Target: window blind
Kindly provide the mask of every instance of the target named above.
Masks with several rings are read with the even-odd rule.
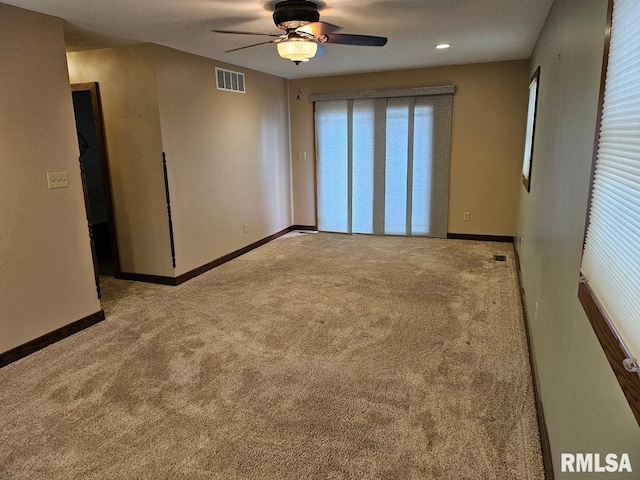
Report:
[[[537,106],[538,88],[540,68],[538,67],[529,85],[529,95],[527,119],[525,137],[525,144],[522,174],[523,182],[527,190],[530,191],[531,171],[531,166],[536,116]]]
[[[333,232],[446,237],[447,227],[452,95],[438,91],[438,94],[404,97],[396,95],[386,98],[369,92],[349,98],[316,101],[316,129],[318,188],[318,225],[320,230]]]
[[[640,359],[640,253],[640,81],[640,3],[635,0],[615,0],[614,3],[608,66],[606,76],[603,107],[590,210],[582,263],[582,273],[631,356]]]

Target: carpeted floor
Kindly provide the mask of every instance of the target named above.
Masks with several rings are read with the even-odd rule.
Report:
[[[543,478],[533,396],[512,246],[508,244],[432,239],[319,234],[315,235],[287,235],[176,288],[103,278],[105,321],[0,370],[0,479],[435,479],[530,480]],[[494,262],[493,254],[506,254],[507,262]]]

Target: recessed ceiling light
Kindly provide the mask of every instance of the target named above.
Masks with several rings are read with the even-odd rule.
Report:
[[[450,47],[450,44],[444,43],[436,45],[437,50],[438,49],[446,49]]]

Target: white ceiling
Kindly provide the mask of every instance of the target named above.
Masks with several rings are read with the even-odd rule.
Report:
[[[300,65],[300,76],[304,77],[363,72],[522,59],[529,57],[553,0],[315,0],[320,8],[320,20],[342,26],[342,33],[388,36],[388,44],[383,47],[364,47],[324,44],[326,54]],[[64,18],[67,46],[71,50],[151,42],[218,60],[288,78],[296,77],[296,68],[293,63],[278,56],[275,45],[263,45],[227,54],[223,51],[270,39],[265,37],[211,33],[210,29],[228,29],[280,34],[271,17],[276,0],[0,0],[5,3]],[[445,42],[452,44],[448,50],[436,50],[434,45]]]

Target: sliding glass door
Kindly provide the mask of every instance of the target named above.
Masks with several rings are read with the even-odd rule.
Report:
[[[354,99],[316,102],[316,127],[318,182],[318,221],[320,230],[335,232],[400,235],[447,236],[447,223],[451,113],[452,95]]]

